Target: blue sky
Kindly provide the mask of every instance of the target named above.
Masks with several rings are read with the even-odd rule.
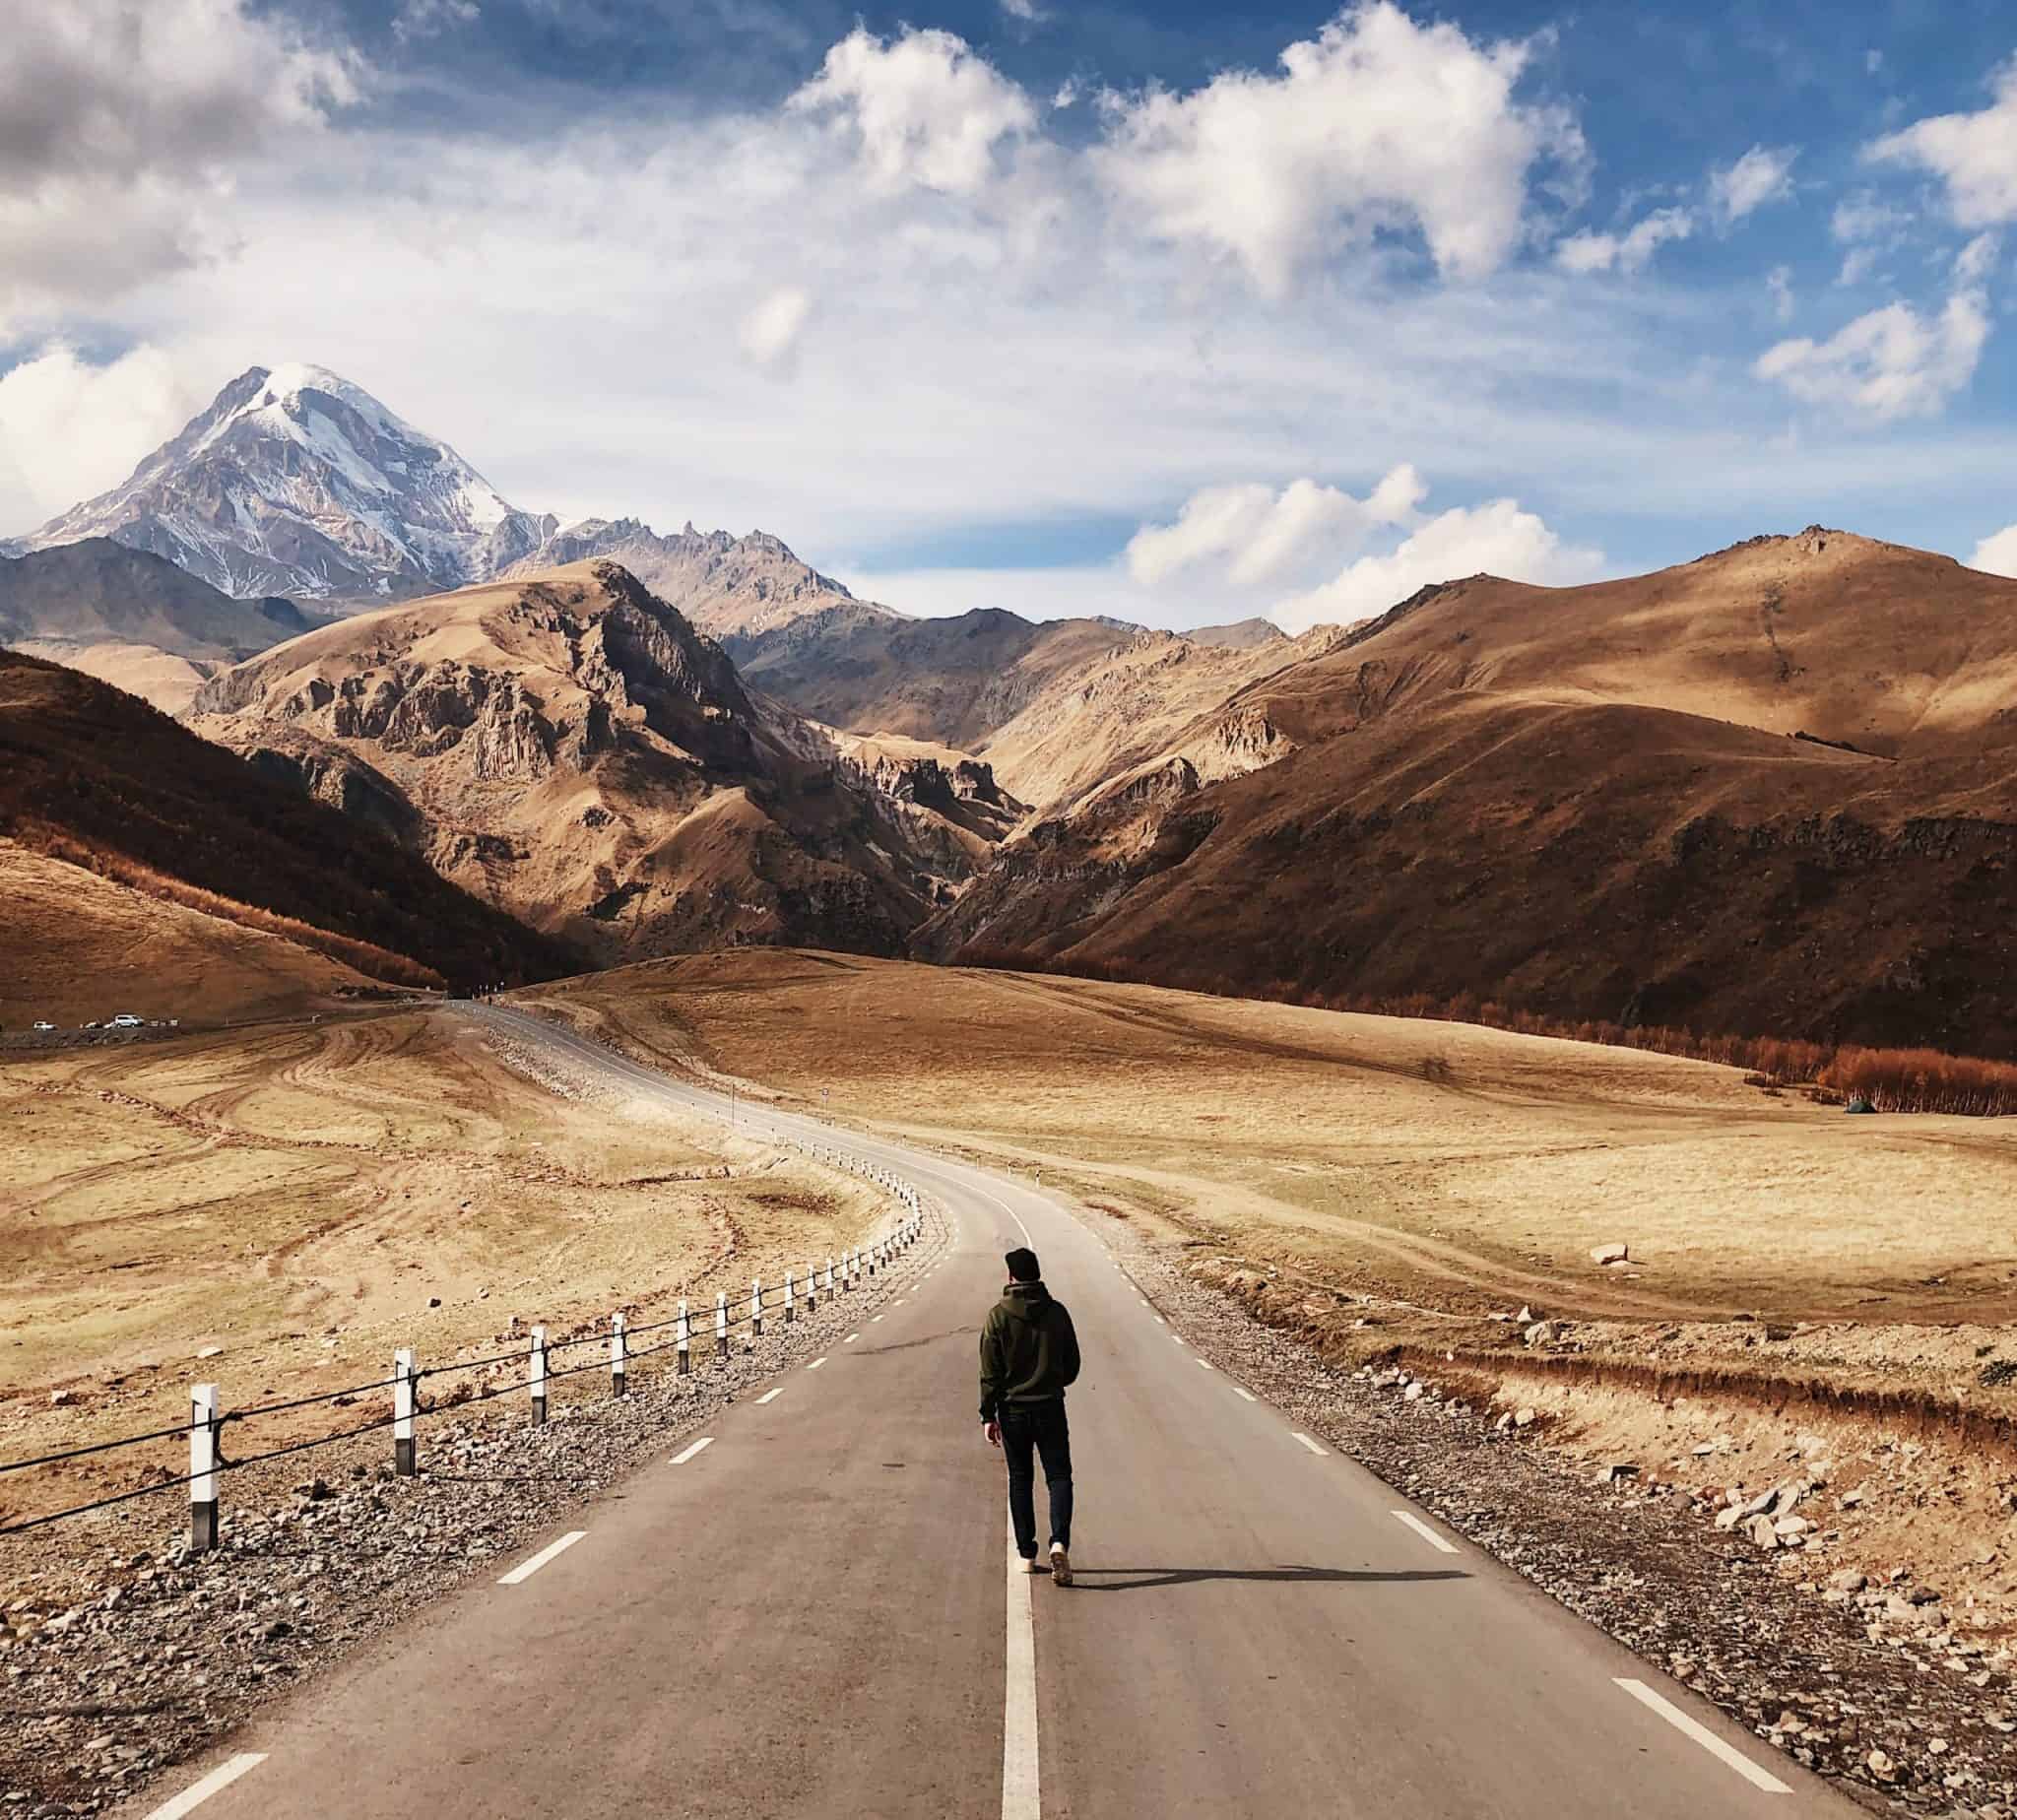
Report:
[[[1376,611],[1426,579],[1487,567],[1558,582],[1646,568],[1815,519],[2017,568],[2009,227],[2017,207],[2017,18],[1988,0],[1632,6],[1137,7],[990,0],[907,9],[713,0],[18,0],[30,17],[0,51],[0,535],[108,485],[245,364],[301,358],[338,368],[466,455],[521,505],[776,531],[816,563],[910,611],[1107,612],[1177,625],[1267,611],[1290,626]]]

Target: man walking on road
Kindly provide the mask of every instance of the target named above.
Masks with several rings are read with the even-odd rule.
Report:
[[[988,1442],[1003,1449],[1008,1466],[1008,1502],[1018,1551],[1031,1575],[1045,1571],[1037,1559],[1032,1452],[1041,1458],[1050,1503],[1050,1569],[1058,1586],[1071,1585],[1070,1538],[1073,1509],[1073,1483],[1064,1391],[1079,1374],[1079,1350],[1069,1311],[1044,1288],[1037,1255],[1025,1247],[1006,1254],[1009,1280],[1000,1301],[988,1314],[980,1334],[980,1412]]]

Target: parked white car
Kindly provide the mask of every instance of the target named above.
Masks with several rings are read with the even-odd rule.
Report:
[[[143,1019],[134,1014],[124,1013],[115,1016],[108,1021],[106,1027],[118,1029],[143,1027]]]
[[[51,1021],[38,1020],[33,1023],[33,1028],[35,1032],[53,1032],[56,1027]]]

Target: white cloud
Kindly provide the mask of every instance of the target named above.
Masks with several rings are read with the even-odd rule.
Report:
[[[1711,196],[1720,218],[1726,224],[1733,224],[1769,203],[1791,198],[1790,168],[1797,155],[1797,148],[1768,148],[1761,145],[1752,148],[1731,165],[1711,172]]]
[[[218,255],[229,242],[224,205],[233,178],[274,145],[318,129],[332,112],[358,100],[363,66],[352,52],[311,43],[284,14],[248,11],[244,0],[9,0],[5,51],[0,57],[0,334],[11,317],[77,303],[96,308],[135,282]]]
[[[1988,573],[2017,578],[2017,524],[2013,524],[1978,543],[1970,561],[1970,566]]]
[[[481,16],[477,0],[403,0],[392,22],[393,36],[402,42],[435,36],[455,26],[471,24]]]
[[[130,472],[142,458],[178,429],[204,401],[181,383],[173,362],[157,349],[139,348],[103,365],[91,365],[67,346],[58,345],[0,375],[0,457],[21,476],[23,527],[52,516]]]
[[[1278,579],[1339,553],[1375,527],[1405,522],[1427,491],[1413,466],[1402,464],[1390,471],[1364,500],[1303,477],[1276,493],[1267,485],[1251,484],[1204,488],[1190,495],[1173,524],[1141,526],[1127,546],[1126,561],[1132,580],[1152,587],[1190,567],[1217,565],[1231,584],[1244,587]]]
[[[956,195],[972,195],[996,174],[998,149],[1035,131],[1036,110],[1023,91],[971,51],[962,38],[942,30],[906,30],[887,42],[860,28],[829,49],[819,75],[792,95],[788,107],[823,117],[856,146],[861,163],[878,187],[893,192],[911,185]]]
[[[1556,263],[1564,270],[1578,275],[1612,269],[1631,275],[1643,271],[1662,242],[1690,238],[1695,225],[1692,213],[1680,207],[1654,211],[1622,235],[1586,230],[1567,237],[1556,248]]]
[[[1604,566],[1600,551],[1566,545],[1540,517],[1520,507],[1516,500],[1501,497],[1476,507],[1449,509],[1416,529],[1390,554],[1361,556],[1327,585],[1278,604],[1269,615],[1285,630],[1298,633],[1318,623],[1347,623],[1379,615],[1426,585],[1484,572],[1516,580],[1551,585],[1568,585],[1597,578]]]
[[[1993,271],[2000,252],[2000,236],[1992,232],[1984,232],[1971,239],[1957,255],[1954,264],[1954,274],[1957,284],[1964,286],[1984,286]]]
[[[1581,172],[1586,148],[1567,110],[1514,98],[1531,51],[1524,41],[1474,42],[1453,24],[1418,25],[1390,0],[1372,0],[1343,12],[1315,38],[1291,44],[1281,54],[1281,76],[1228,70],[1189,96],[1154,88],[1131,97],[1106,95],[1107,137],[1094,162],[1115,198],[1148,234],[1231,258],[1270,296],[1285,295],[1300,273],[1338,247],[1367,241],[1381,231],[1419,230],[1441,274],[1475,281],[1502,267],[1528,233],[1529,175],[1549,160]]]
[[[1870,48],[1865,51],[1864,61],[1866,74],[1876,75],[1883,67],[1884,57],[1882,50],[1877,48]]]
[[[1759,377],[1777,382],[1798,399],[1881,422],[1937,414],[1971,381],[1989,329],[1986,296],[1978,286],[1964,282],[1937,316],[1923,316],[1907,303],[1895,302],[1856,318],[1823,343],[1804,338],[1780,342],[1757,359],[1753,369]]]
[[[1909,164],[1931,171],[1945,181],[1949,213],[1961,228],[1980,228],[2017,221],[2017,55],[1990,75],[1993,103],[1981,111],[1929,117],[1879,139],[1867,148],[1868,158]]]
[[[1009,18],[1023,24],[1035,24],[1044,22],[1049,16],[1048,12],[1037,5],[1034,0],[1000,0],[1002,11]]]
[[[1830,217],[1830,230],[1834,239],[1843,244],[1854,244],[1888,239],[1896,235],[1911,220],[1910,214],[1865,190],[1856,192],[1838,202]]]
[[[1773,301],[1774,313],[1780,322],[1789,321],[1794,313],[1795,301],[1791,286],[1791,271],[1789,266],[1780,264],[1767,274],[1767,287]]]
[[[738,339],[745,357],[760,369],[774,373],[788,373],[794,364],[798,342],[813,305],[810,295],[797,286],[783,286],[771,292],[743,318]]]

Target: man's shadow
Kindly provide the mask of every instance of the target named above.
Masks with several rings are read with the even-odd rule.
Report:
[[[1204,1568],[1179,1569],[1135,1568],[1074,1569],[1073,1590],[1097,1591],[1128,1591],[1217,1581],[1311,1584],[1332,1583],[1352,1584],[1440,1582],[1470,1579],[1469,1573],[1455,1569],[1433,1569],[1391,1571],[1357,1571],[1299,1566],[1283,1566],[1270,1569],[1240,1570]]]

